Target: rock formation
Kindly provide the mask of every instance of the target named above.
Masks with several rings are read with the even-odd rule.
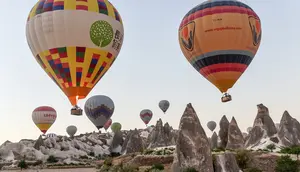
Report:
[[[257,106],[258,112],[254,122],[252,130],[249,133],[249,137],[246,142],[246,147],[247,147],[259,144],[262,138],[268,138],[266,137],[272,138],[269,140],[274,140],[276,143],[277,138],[273,138],[274,136],[277,132],[275,125],[271,117],[270,117],[268,108],[262,104],[258,104]]]
[[[176,149],[172,168],[174,172],[183,170],[190,167],[200,172],[213,172],[212,156],[208,139],[204,130],[201,125],[196,113],[191,104],[188,104],[180,121],[179,129],[179,133],[176,145]]]
[[[287,146],[300,145],[300,125],[298,121],[290,116],[290,114],[286,111],[285,111],[280,122],[279,130],[278,132],[278,136],[284,146]]]
[[[41,134],[35,143],[33,147],[38,150],[40,150],[40,146],[44,146],[44,142],[42,137]]]
[[[241,130],[240,130],[236,121],[234,117],[232,117],[232,119],[229,125],[228,132],[228,140],[227,144],[226,149],[240,149],[244,147],[244,139]]]
[[[226,147],[228,140],[228,132],[229,122],[226,116],[224,115],[221,119],[219,123],[220,128],[219,132],[219,136],[220,140],[219,147],[223,148],[227,148]]]
[[[116,149],[118,147],[122,145],[124,141],[123,139],[123,135],[121,131],[117,131],[114,135],[110,146],[110,150]]]
[[[218,136],[216,133],[217,132],[214,132],[210,140],[212,141],[210,141],[211,145],[211,149],[216,149],[217,148]]]
[[[125,151],[127,147],[127,145],[132,133],[133,133],[133,130],[130,130],[127,135],[122,145],[122,146],[121,154],[126,154],[126,151]]]
[[[216,158],[214,163],[215,169],[215,171],[213,172],[239,172],[240,170],[238,165],[234,154],[230,152],[226,152],[226,153],[218,155],[216,155]]]
[[[127,144],[125,150],[123,151],[127,154],[128,153],[132,153],[139,152],[143,151],[143,145],[142,140],[137,129],[136,129],[131,132],[133,133],[130,133],[130,137]]]
[[[151,132],[148,138],[148,148],[152,148],[168,146],[176,144],[175,143],[175,141],[174,136],[172,131],[171,133],[171,128],[167,122],[163,127],[163,123],[161,119],[159,119],[156,124],[156,125]]]

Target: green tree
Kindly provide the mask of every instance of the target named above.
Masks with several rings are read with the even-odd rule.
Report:
[[[18,167],[22,168],[21,169],[21,170],[29,168],[28,167],[28,166],[25,160],[24,159],[22,160],[18,163]]]
[[[276,147],[275,144],[269,144],[269,146],[268,144],[266,148],[270,150],[272,153],[273,151]]]
[[[300,149],[300,148],[298,145],[297,147],[293,147],[291,150],[291,154],[293,154],[297,155],[297,159],[299,159]]]
[[[275,170],[277,172],[298,172],[299,165],[298,162],[291,159],[290,156],[281,156],[277,161],[277,162]]]
[[[95,45],[100,47],[104,47],[111,43],[111,42],[113,39],[113,35],[114,35],[112,26],[106,21],[102,20],[100,20],[93,23],[90,29],[90,37],[92,41]]]

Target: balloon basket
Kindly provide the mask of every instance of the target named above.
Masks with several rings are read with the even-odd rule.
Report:
[[[78,107],[75,107],[71,109],[71,115],[78,116],[82,116],[83,109],[82,111],[82,109]]]
[[[221,101],[224,103],[231,101],[232,99],[231,95],[230,95],[227,93],[226,93],[222,96]]]

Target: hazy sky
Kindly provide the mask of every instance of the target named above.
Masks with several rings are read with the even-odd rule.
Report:
[[[145,127],[138,114],[145,108],[151,109],[154,115],[150,124],[155,124],[158,118],[162,117],[164,121],[168,121],[174,128],[178,128],[180,118],[188,102],[192,103],[208,136],[212,135],[205,125],[210,120],[219,121],[224,114],[230,119],[234,115],[241,129],[244,131],[252,124],[257,112],[256,104],[263,103],[268,107],[274,122],[279,122],[284,110],[288,110],[293,117],[300,119],[300,70],[299,66],[300,60],[299,50],[300,46],[299,20],[297,11],[300,4],[300,0],[242,0],[254,9],[261,19],[263,33],[261,45],[257,54],[249,67],[230,92],[233,97],[233,102],[224,104],[220,102],[221,93],[192,67],[185,58],[180,49],[178,39],[178,27],[183,17],[189,10],[203,1],[199,0],[188,0],[184,1],[174,0],[113,0],[111,1],[121,14],[124,24],[125,33],[123,46],[117,59],[110,69],[89,95],[104,94],[112,98],[116,107],[112,119],[121,123],[124,129]],[[26,41],[25,32],[26,21],[29,11],[37,0],[1,0],[0,20],[2,24],[0,30],[0,45],[2,60],[0,64],[1,80],[0,90],[1,97],[0,144],[6,140],[17,141],[23,138],[37,139],[41,132],[32,121],[31,113],[37,106],[46,105],[52,106],[57,110],[58,116],[56,121],[48,131],[62,135],[66,135],[65,128],[69,125],[76,125],[79,133],[97,131],[94,126],[85,115],[79,117],[70,115],[71,106],[67,98],[41,68],[32,55]],[[170,100],[171,106],[165,116],[158,107],[158,103],[162,99]],[[85,99],[78,104],[83,108]]]

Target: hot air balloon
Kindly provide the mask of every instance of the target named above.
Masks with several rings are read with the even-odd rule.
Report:
[[[146,125],[147,127],[147,125],[151,120],[153,115],[152,111],[148,109],[145,109],[140,112],[140,117],[142,120]]]
[[[207,127],[212,131],[216,128],[216,122],[214,121],[210,121],[207,123]]]
[[[111,129],[115,134],[116,132],[121,130],[122,126],[120,123],[116,122],[115,122],[111,124]]]
[[[77,127],[73,125],[71,125],[67,127],[66,130],[66,131],[70,137],[72,137],[76,134],[77,130]]]
[[[252,129],[252,127],[249,127],[248,126],[247,131],[249,134]]]
[[[48,138],[56,138],[58,136],[54,133],[50,133],[45,136]]]
[[[107,132],[107,129],[111,126],[112,122],[112,120],[110,119],[104,124],[104,128]]]
[[[55,109],[51,107],[47,106],[43,106],[36,108],[32,113],[32,119],[36,126],[45,134],[55,121],[57,117],[57,114]]]
[[[27,41],[33,55],[42,68],[55,83],[64,93],[68,98],[70,102],[74,107],[71,111],[71,115],[82,115],[82,111],[77,105],[78,99],[84,99],[95,86],[113,64],[119,53],[123,43],[123,38],[124,32],[122,20],[120,15],[114,6],[107,0],[86,0],[82,1],[72,0],[61,0],[57,1],[49,0],[39,0],[29,13],[26,26],[26,33]]]
[[[87,116],[90,120],[97,128],[98,130],[102,128],[103,128],[104,124],[110,119],[114,111],[114,102],[108,97],[104,95],[95,95],[97,96],[93,96],[88,99],[85,104],[84,109]]]
[[[227,93],[228,89],[232,88],[236,82],[248,67],[253,59],[260,45],[262,35],[261,22],[259,16],[248,5],[236,0],[208,0],[190,10],[185,16],[182,21],[179,28],[179,40],[181,49],[185,57],[196,70],[210,82],[218,88],[223,95],[221,99],[224,102],[231,101],[231,96]]]
[[[168,109],[170,105],[169,101],[167,100],[161,100],[159,103],[159,108],[165,113]]]

